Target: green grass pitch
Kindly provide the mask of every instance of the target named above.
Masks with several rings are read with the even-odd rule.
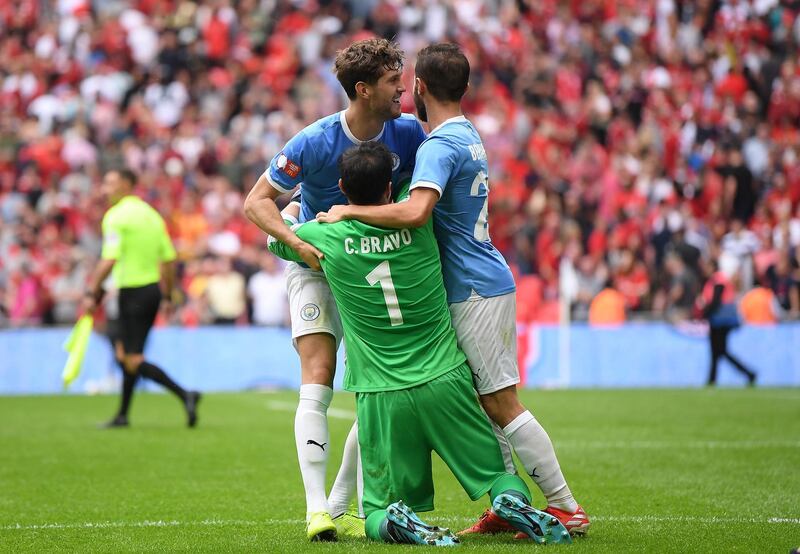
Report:
[[[345,540],[335,544],[309,544],[304,537],[304,502],[292,436],[295,393],[272,393],[208,394],[201,403],[199,428],[186,430],[181,406],[169,395],[139,394],[134,398],[130,429],[98,430],[96,424],[109,418],[118,404],[116,396],[0,397],[0,552],[131,552],[135,551],[248,552],[334,552],[407,548]],[[532,548],[578,552],[786,552],[800,545],[800,389],[706,390],[523,391],[523,399],[549,431],[572,489],[594,520],[590,535],[570,546],[545,547],[515,540],[509,535],[464,539],[460,550],[517,552]],[[427,517],[457,529],[473,521],[488,503],[470,502],[440,462],[435,464],[438,510]],[[329,477],[334,478],[354,404],[352,394],[336,393],[331,421],[333,451]]]

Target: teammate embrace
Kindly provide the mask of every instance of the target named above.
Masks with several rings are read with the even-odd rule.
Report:
[[[271,250],[311,267],[291,263],[287,273],[295,342],[303,373],[295,430],[307,501],[309,539],[335,539],[335,522],[346,523],[344,513],[358,482],[358,442],[364,470],[363,504],[369,537],[394,542],[449,544],[458,541],[450,532],[425,525],[413,512],[433,509],[430,452],[436,450],[473,500],[489,492],[494,504],[467,533],[515,530],[540,542],[563,542],[589,528],[589,519],[570,493],[547,433],[517,398],[518,369],[516,356],[515,285],[507,264],[490,242],[487,217],[489,181],[486,155],[478,134],[459,107],[469,79],[469,63],[456,45],[430,45],[418,54],[414,98],[420,119],[433,129],[427,139],[417,119],[400,113],[402,54],[389,40],[373,39],[354,43],[338,55],[334,69],[351,102],[348,109],[305,128],[287,144],[249,194],[245,208],[249,217],[274,239]],[[342,466],[328,504],[323,491],[327,452],[315,445],[328,443],[326,414],[342,327],[348,356],[345,388],[356,392],[359,424],[349,435]],[[289,229],[273,200],[303,183],[298,222],[317,221]],[[527,486],[515,475],[511,446],[549,503],[544,513],[531,507]],[[399,187],[410,174],[410,193]],[[490,420],[482,413],[473,390]]]

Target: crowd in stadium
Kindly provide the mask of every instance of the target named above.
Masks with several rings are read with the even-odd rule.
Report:
[[[413,54],[431,41],[458,41],[470,59],[473,72],[464,110],[483,136],[490,163],[490,230],[492,239],[518,274],[521,320],[554,321],[559,290],[569,280],[575,318],[584,319],[600,291],[616,290],[629,314],[678,320],[698,315],[693,307],[706,279],[717,267],[732,274],[742,292],[759,285],[772,292],[785,317],[800,317],[800,4],[797,0],[622,0],[516,0],[212,0],[0,1],[0,324],[72,323],[100,244],[100,222],[105,208],[98,186],[104,170],[126,166],[139,174],[139,193],[164,215],[179,254],[181,297],[174,324],[245,323],[284,325],[287,319],[280,264],[266,252],[264,234],[242,216],[243,196],[287,140],[306,125],[345,106],[345,97],[330,68],[335,51],[370,34],[395,38],[407,53],[405,111],[412,112]]]

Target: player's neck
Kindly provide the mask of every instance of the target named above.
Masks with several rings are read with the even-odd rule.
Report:
[[[463,116],[463,113],[459,104],[438,104],[426,105],[426,109],[428,118],[428,123],[430,131],[432,131],[446,121],[455,117]]]
[[[366,141],[374,138],[380,133],[384,126],[385,120],[371,113],[357,104],[351,103],[345,112],[345,119],[351,134],[357,139],[361,141]]]

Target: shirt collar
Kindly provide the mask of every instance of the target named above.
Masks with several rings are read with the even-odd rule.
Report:
[[[385,122],[381,130],[374,138],[368,139],[364,141],[360,140],[354,136],[349,127],[346,120],[345,111],[340,111],[340,121],[343,131],[350,141],[357,145],[365,142],[369,142],[379,140],[382,136],[384,132],[385,128]]]
[[[443,122],[431,131],[430,135],[445,125],[449,123],[467,122],[468,121],[464,115],[460,115],[448,119]]]

